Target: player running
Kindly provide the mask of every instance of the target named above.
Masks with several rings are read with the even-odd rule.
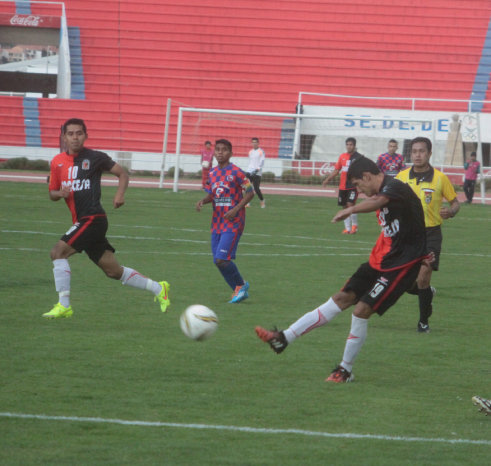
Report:
[[[237,247],[245,226],[245,207],[254,196],[254,190],[245,173],[238,167],[229,161],[232,156],[232,145],[227,139],[220,139],[215,142],[215,157],[219,164],[210,171],[208,183],[206,185],[207,196],[196,203],[196,210],[200,212],[204,204],[213,203],[213,211],[211,227],[211,246],[214,262],[227,283],[233,290],[232,298],[228,303],[238,303],[248,298],[249,283],[244,281],[236,265],[231,259],[235,259]]]
[[[346,343],[342,361],[325,381],[338,383],[349,382],[354,379],[352,368],[356,358],[362,347],[367,335],[368,319],[375,313],[383,315],[415,281],[426,254],[426,243],[423,211],[418,198],[407,185],[381,173],[374,162],[362,156],[350,165],[347,176],[354,186],[369,197],[360,204],[343,209],[333,217],[332,222],[338,222],[355,213],[375,212],[382,230],[367,262],[361,265],[340,291],[335,294],[325,303],[300,318],[284,331],[270,331],[256,326],[256,333],[261,340],[268,343],[276,353],[280,353],[297,338],[329,322],[341,312],[354,304],[350,331]]]
[[[72,215],[73,224],[51,250],[55,286],[59,296],[59,302],[48,312],[44,313],[43,317],[51,319],[72,317],[73,311],[70,303],[71,271],[68,258],[74,254],[85,251],[89,257],[109,278],[120,280],[122,284],[152,292],[160,305],[161,311],[165,312],[170,303],[168,294],[170,286],[166,281],[156,282],[127,267],[120,266],[114,254],[115,250],[106,239],[108,224],[106,214],[100,202],[101,192],[101,176],[103,172],[109,172],[118,178],[118,187],[113,202],[114,208],[119,208],[125,203],[124,197],[129,181],[127,172],[105,153],[85,148],[84,144],[88,136],[86,126],[83,120],[73,118],[63,124],[63,138],[68,150],[55,156],[51,163],[49,190],[50,200],[55,201],[64,199]]]

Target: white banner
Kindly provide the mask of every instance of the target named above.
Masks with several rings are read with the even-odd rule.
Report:
[[[303,115],[316,115],[337,116],[341,118],[334,120],[317,120],[301,119],[301,134],[349,136],[356,134],[382,138],[409,139],[419,136],[424,136],[441,141],[447,141],[453,115],[458,114],[461,125],[463,140],[477,142],[477,119],[474,114],[453,112],[429,111],[416,111],[393,109],[380,109],[372,108],[315,106],[303,105]],[[491,142],[491,114],[482,113],[480,117],[480,131],[482,142]],[[375,122],[369,118],[381,118]],[[414,121],[420,119],[420,122]]]

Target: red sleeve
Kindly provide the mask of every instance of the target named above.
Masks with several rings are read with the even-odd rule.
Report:
[[[343,165],[343,155],[345,154],[341,154],[338,159],[338,160],[335,165],[334,168],[339,171],[342,169]]]
[[[51,162],[50,167],[50,172],[49,191],[58,190],[59,190],[61,185],[61,181],[59,171],[57,166],[57,162],[58,156],[55,156]]]

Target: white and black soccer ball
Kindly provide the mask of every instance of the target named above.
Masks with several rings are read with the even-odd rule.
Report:
[[[214,334],[218,327],[218,316],[210,309],[203,305],[196,304],[188,307],[182,314],[180,318],[180,325],[183,332],[188,338],[198,341],[202,341],[207,339]]]

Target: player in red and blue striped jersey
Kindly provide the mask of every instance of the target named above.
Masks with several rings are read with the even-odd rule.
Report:
[[[214,262],[226,281],[234,292],[230,303],[237,303],[248,298],[249,283],[244,281],[236,265],[232,260],[236,258],[236,252],[239,241],[245,226],[245,207],[254,196],[254,190],[245,173],[238,167],[229,161],[232,156],[232,145],[227,139],[220,139],[215,142],[215,155],[218,165],[210,170],[208,182],[205,189],[208,195],[196,203],[196,211],[200,211],[204,204],[213,203],[213,212],[211,226],[211,246]]]
[[[401,154],[396,153],[398,147],[398,143],[395,139],[391,139],[388,143],[388,152],[382,154],[378,156],[377,161],[377,165],[381,172],[389,176],[394,177],[402,170],[406,169],[404,158]]]

